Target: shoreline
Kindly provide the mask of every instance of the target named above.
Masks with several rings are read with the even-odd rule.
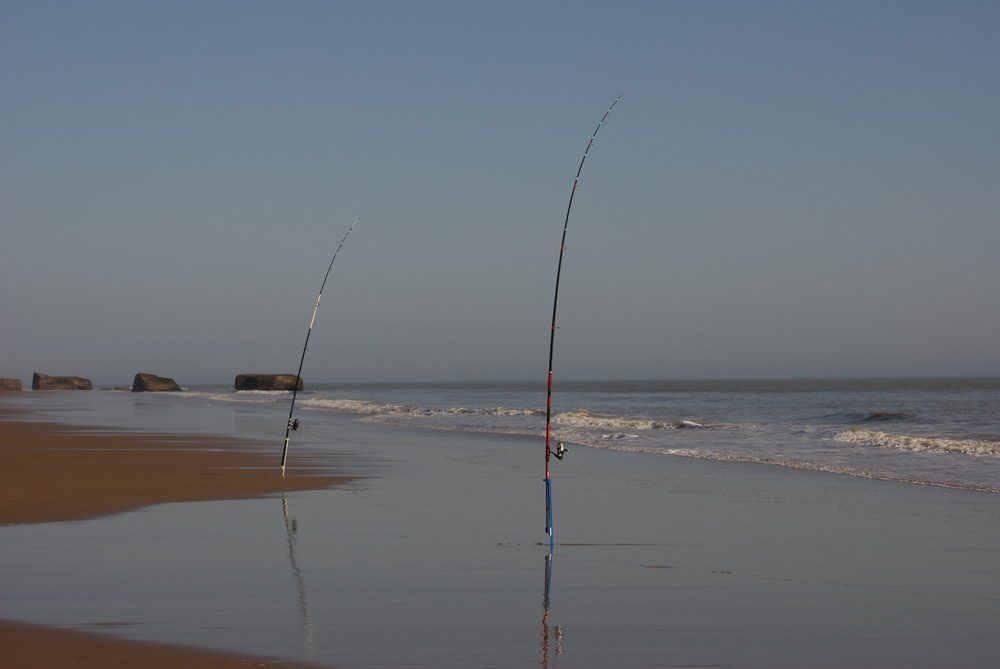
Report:
[[[31,421],[32,411],[0,407],[0,456],[5,461],[0,473],[0,526],[81,521],[165,503],[257,498],[283,492],[323,489],[347,483],[360,478],[301,466],[282,476],[271,455],[254,450],[254,442],[222,437],[131,434],[104,429]],[[264,666],[298,668],[321,666],[299,662],[288,662],[151,642],[123,640],[103,633],[58,628],[0,619],[0,643],[7,659],[20,667],[46,669],[84,664],[134,666],[154,669]]]
[[[108,519],[8,527],[4,565],[8,577],[6,616],[27,641],[39,632],[38,653],[75,640],[58,634],[71,630],[98,640],[134,639],[152,659],[132,666],[189,666],[184,660],[157,663],[173,649],[221,654],[246,666],[421,667],[526,666],[550,659],[572,669],[618,666],[843,667],[987,667],[995,657],[996,533],[1000,499],[994,495],[747,463],[579,448],[556,466],[556,559],[543,555],[537,439],[357,422],[349,415],[315,413],[301,436],[294,474],[363,472],[374,461],[383,475],[339,492],[320,492],[216,504],[170,504]],[[120,426],[114,436],[150,438],[149,450],[196,451],[197,437],[170,438],[172,424],[195,430],[234,426],[230,437],[201,439],[203,450],[218,456],[225,442],[262,459],[247,465],[274,476],[272,420],[225,405],[206,414],[174,408],[135,416],[132,395],[110,396],[105,403],[56,394],[16,419],[41,421],[52,415],[87,426],[86,410],[94,424]],[[72,429],[74,439],[99,438],[104,451],[106,428],[47,426],[54,435]],[[89,647],[48,668],[93,662]],[[326,455],[334,442],[343,449],[334,461]]]

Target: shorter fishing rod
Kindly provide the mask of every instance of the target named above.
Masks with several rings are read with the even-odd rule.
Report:
[[[301,374],[309,341],[324,290],[335,260],[348,236],[361,219],[357,217],[351,225],[341,240],[330,262],[319,291],[309,324],[299,364],[292,396],[283,449],[280,468],[284,477],[286,466],[290,432],[297,429],[299,424],[298,420],[293,420],[293,415],[298,388],[301,383]]]
[[[558,260],[553,303],[548,365],[545,440],[545,461],[546,531],[549,537],[550,554],[554,546],[554,538],[552,518],[552,495],[550,469],[550,459],[554,452],[551,446],[551,422],[554,348],[555,334],[557,328],[556,319],[560,280],[567,233],[574,197],[585,161],[597,135],[606,119],[622,96],[620,94],[612,103],[602,117],[588,142],[574,179],[565,217]],[[566,450],[560,442],[555,452],[557,459],[562,459]]]

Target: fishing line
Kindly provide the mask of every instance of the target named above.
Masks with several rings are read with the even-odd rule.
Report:
[[[296,376],[286,430],[280,468],[283,477],[285,473],[290,432],[297,429],[299,424],[298,420],[293,420],[293,415],[297,393],[301,380],[301,374],[309,341],[324,290],[335,260],[348,236],[360,220],[360,218],[356,218],[341,240],[331,260],[321,285],[311,317]]]
[[[551,553],[554,547],[554,539],[552,523],[552,500],[550,466],[550,460],[553,453],[551,446],[551,424],[553,364],[556,318],[561,272],[565,248],[565,244],[571,209],[582,169],[591,147],[606,118],[622,96],[620,94],[612,103],[601,119],[588,142],[573,182],[563,228],[557,267],[553,305],[549,352],[545,436],[545,465],[546,529],[549,539]],[[562,459],[566,450],[560,442],[556,454],[557,459]]]

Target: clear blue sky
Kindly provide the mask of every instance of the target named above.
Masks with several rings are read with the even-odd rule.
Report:
[[[993,2],[303,2],[0,1],[0,376],[29,380],[33,371],[85,376],[102,385],[128,384],[137,371],[171,376],[183,384],[230,381],[239,372],[295,370],[322,273],[352,219],[362,217],[334,266],[306,358],[305,381],[544,380],[559,239],[572,180],[590,134],[614,97],[624,94],[590,151],[573,206],[560,296],[555,378],[1000,375],[1000,39],[1000,4]]]

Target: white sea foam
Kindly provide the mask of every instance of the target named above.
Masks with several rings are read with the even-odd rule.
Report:
[[[618,418],[597,416],[583,410],[568,412],[558,413],[553,422],[560,425],[575,427],[611,429],[675,429],[695,427],[702,427],[701,425],[692,421],[668,421],[649,419]]]
[[[462,407],[426,407],[386,404],[381,404],[365,400],[310,398],[299,402],[302,406],[312,408],[323,409],[368,415],[437,416],[524,416],[537,415],[539,411],[523,409],[508,409],[503,407],[470,409]]]
[[[300,406],[315,409],[322,409],[369,415],[376,414],[404,413],[413,408],[396,405],[386,405],[364,400],[313,398],[309,398],[300,401]]]
[[[1000,457],[1000,442],[975,440],[959,440],[929,437],[918,437],[892,434],[855,427],[841,432],[834,437],[835,441],[921,452],[951,452],[994,457]]]
[[[862,468],[802,461],[776,459],[768,457],[743,456],[692,449],[649,447],[611,443],[581,442],[589,446],[624,452],[643,453],[653,453],[697,459],[725,462],[738,462],[758,464],[852,476],[871,479],[966,490],[973,490],[996,493],[1000,490],[997,486],[949,482],[926,478],[902,476],[867,470]]]
[[[558,398],[563,408],[553,413],[552,438],[567,443],[605,449],[767,464],[919,483],[992,490],[1000,478],[1000,435],[995,399],[1000,380],[867,381],[820,381],[665,383],[632,383],[580,382],[565,389]],[[447,430],[538,436],[545,428],[544,390],[533,384],[445,384],[424,386],[375,384],[341,388],[317,387],[299,393],[296,407],[314,414],[309,420],[322,420],[322,413],[337,414],[365,422]],[[219,386],[173,395],[258,408],[288,407],[292,392],[240,391]],[[916,436],[929,429],[952,438]],[[680,419],[686,414],[699,417],[699,423]],[[282,411],[276,411],[276,422],[283,425]]]
[[[176,396],[196,399],[202,401],[217,401],[235,403],[274,403],[291,397],[291,392],[277,391],[264,391],[248,390],[250,391],[225,392],[183,391],[176,393]]]

